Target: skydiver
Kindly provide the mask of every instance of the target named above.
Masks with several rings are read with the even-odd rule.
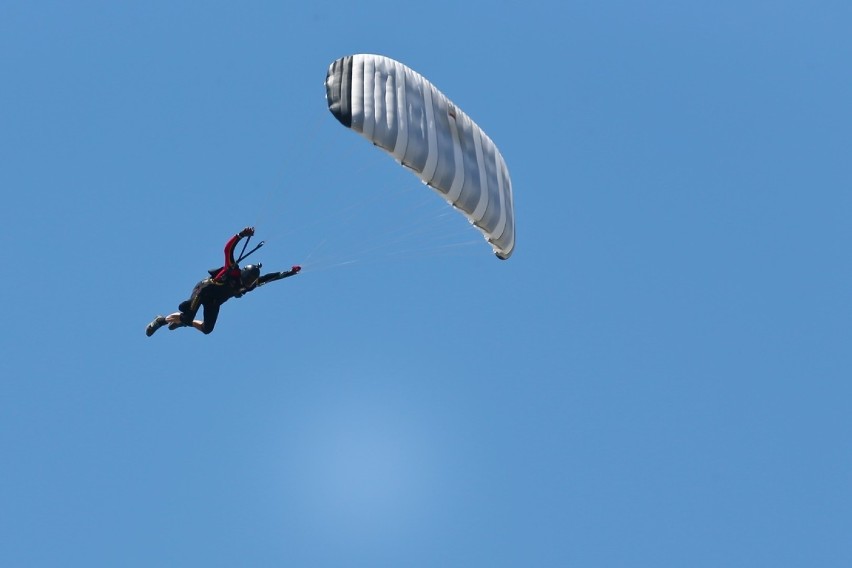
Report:
[[[246,227],[232,237],[225,245],[225,266],[209,271],[210,276],[196,284],[189,299],[181,303],[178,311],[167,316],[158,315],[146,328],[146,335],[150,337],[161,327],[167,324],[170,330],[191,326],[205,334],[209,334],[213,331],[221,305],[232,297],[238,298],[264,284],[292,276],[300,272],[301,266],[295,265],[287,271],[269,273],[261,276],[260,271],[262,264],[248,264],[241,268],[234,256],[234,251],[241,238],[254,236],[254,227]],[[205,309],[203,321],[193,319],[201,306]]]

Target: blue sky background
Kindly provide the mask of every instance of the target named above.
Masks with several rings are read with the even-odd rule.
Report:
[[[852,9],[848,2],[378,2],[7,2],[0,3],[0,234],[5,245],[0,406],[0,560],[2,566],[648,566],[849,566],[852,562],[850,216],[852,212]],[[488,132],[507,160],[514,184],[518,237],[514,257],[501,263],[478,234],[407,171],[334,120],[325,107],[323,79],[333,59],[358,52],[387,54],[425,75]],[[226,304],[212,336],[182,329],[145,338],[144,327],[155,314],[170,312],[221,258],[223,242],[246,224],[268,243],[255,257],[272,270],[302,264],[302,274]],[[453,248],[430,246],[448,234]]]

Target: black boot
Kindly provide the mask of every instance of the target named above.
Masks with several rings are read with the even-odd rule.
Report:
[[[149,337],[153,335],[159,328],[166,324],[166,318],[163,316],[157,316],[146,328],[146,335]]]

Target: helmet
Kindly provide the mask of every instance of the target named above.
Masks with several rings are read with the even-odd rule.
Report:
[[[241,276],[242,286],[246,288],[251,288],[255,286],[260,275],[261,264],[255,265],[250,264],[241,269]]]

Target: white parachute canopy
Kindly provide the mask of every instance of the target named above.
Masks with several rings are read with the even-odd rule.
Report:
[[[491,139],[463,112],[425,78],[399,62],[379,55],[357,54],[339,59],[330,64],[325,83],[329,110],[345,126],[357,132],[390,154],[400,163],[414,171],[422,180],[467,217],[483,234],[499,259],[508,259],[513,252],[515,240],[514,215],[511,181],[504,159]]]

